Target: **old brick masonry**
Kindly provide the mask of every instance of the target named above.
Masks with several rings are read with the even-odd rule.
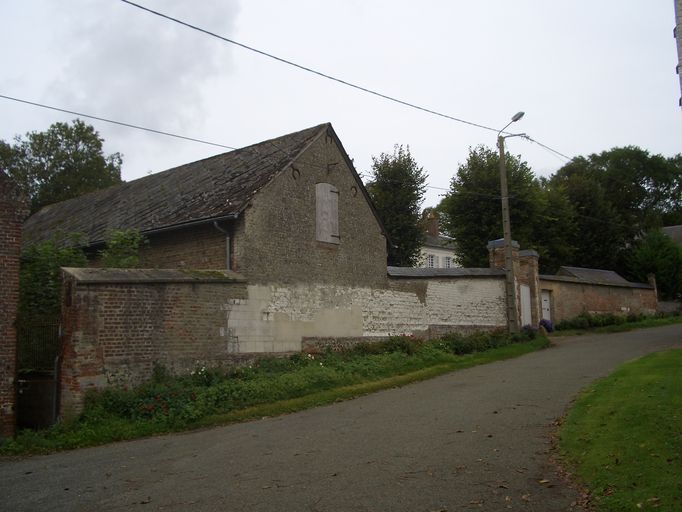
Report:
[[[19,276],[19,261],[21,241],[21,229],[22,223],[28,212],[24,203],[9,178],[0,172],[0,437],[8,437],[14,435],[15,425],[15,413],[16,391],[15,385],[16,369],[16,336],[15,323],[18,300]]]

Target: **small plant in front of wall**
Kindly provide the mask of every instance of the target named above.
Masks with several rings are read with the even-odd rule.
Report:
[[[99,252],[103,267],[108,268],[135,268],[139,266],[140,260],[140,250],[148,245],[148,241],[138,230],[114,230],[109,232],[105,244],[105,248]]]

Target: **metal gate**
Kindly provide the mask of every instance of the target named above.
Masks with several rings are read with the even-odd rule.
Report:
[[[60,345],[60,329],[58,322],[22,322],[17,325],[17,366],[18,370],[17,387],[17,427],[37,429],[48,427],[56,422],[58,410],[58,376]]]

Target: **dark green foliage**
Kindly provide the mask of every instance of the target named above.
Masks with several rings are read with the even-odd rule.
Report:
[[[660,299],[669,300],[682,300],[682,247],[660,230],[653,230],[635,244],[634,248],[630,253],[627,262],[630,275],[639,281],[646,282],[648,274],[655,274]]]
[[[630,313],[626,315],[616,315],[611,313],[601,314],[582,313],[576,317],[559,322],[555,326],[555,330],[559,331],[564,330],[579,330],[603,327],[617,325],[621,325],[627,323],[635,323],[643,321],[650,317],[642,313]]]
[[[682,155],[667,159],[660,155],[652,155],[638,147],[628,146],[574,159],[557,172],[550,180],[552,186],[560,187],[574,208],[578,227],[569,241],[575,250],[573,265],[586,267],[610,269],[627,274],[629,253],[633,244],[643,232],[680,219],[682,215]]]
[[[423,201],[427,176],[411,155],[408,147],[396,145],[392,156],[383,152],[378,158],[374,157],[371,172],[371,182],[367,184],[367,189],[377,211],[387,231],[390,241],[388,252],[388,264],[395,266],[415,266],[418,262],[424,235],[420,222],[420,208]]]
[[[120,171],[122,160],[118,152],[105,157],[102,151],[103,140],[92,126],[77,119],[70,124],[58,122],[53,124],[44,132],[35,132],[27,133],[25,138],[15,137],[14,146],[0,140],[0,169],[6,171],[20,186],[22,190],[30,199],[32,213],[43,206],[75,197],[116,184],[121,183]]]
[[[541,272],[553,273],[562,265],[609,269],[631,276],[628,261],[633,245],[642,233],[656,227],[682,223],[682,154],[669,158],[651,154],[639,148],[630,146],[574,159],[549,179],[536,179],[526,164],[517,157],[510,156],[506,159],[509,187],[512,236],[524,248],[539,251]],[[484,146],[471,149],[467,162],[461,165],[451,183],[451,190],[438,207],[446,232],[455,238],[460,261],[464,267],[487,266],[486,242],[502,237],[501,207],[499,193],[499,157],[497,152]]]
[[[457,253],[460,263],[465,267],[488,267],[487,242],[503,237],[501,209],[499,158],[498,152],[484,146],[479,146],[470,150],[467,162],[459,166],[456,176],[452,179],[449,193],[437,208],[443,215],[444,227],[447,233],[455,239]],[[541,188],[527,164],[518,157],[507,155],[506,162],[510,200],[510,214],[513,237],[525,248],[537,248],[536,241],[541,239],[539,230],[542,224],[543,206]]]
[[[20,292],[18,316],[21,322],[56,321],[59,317],[61,301],[61,278],[60,267],[82,267],[86,265],[87,260],[81,249],[78,248],[78,236],[67,240],[54,239],[31,246],[24,250],[21,257],[20,276]]]
[[[514,343],[527,341],[534,338],[534,334],[524,333],[511,338],[502,332],[447,336],[435,342],[427,342],[411,336],[392,336],[386,341],[360,344],[340,353],[329,352],[323,355],[297,354],[290,357],[266,357],[259,359],[251,366],[228,370],[212,369],[201,367],[185,377],[170,377],[162,367],[156,367],[152,381],[132,390],[111,389],[89,395],[82,421],[106,415],[132,420],[151,420],[174,428],[183,426],[212,413],[229,411],[258,404],[301,396],[307,393],[355,383],[367,378],[379,378],[391,375],[397,371],[410,371],[421,367],[428,361],[440,362],[448,353],[460,355],[484,351]]]
[[[148,241],[137,230],[116,230],[108,234],[105,248],[100,253],[102,266],[106,268],[135,268],[139,266],[141,247],[147,245]]]

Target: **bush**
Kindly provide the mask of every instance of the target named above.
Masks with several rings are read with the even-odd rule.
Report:
[[[647,315],[640,313],[631,313],[624,315],[617,315],[612,313],[600,314],[595,314],[583,313],[572,319],[565,320],[556,324],[555,330],[587,329],[599,327],[604,327],[614,325],[620,325],[626,323],[633,323],[640,322],[647,319]]]

